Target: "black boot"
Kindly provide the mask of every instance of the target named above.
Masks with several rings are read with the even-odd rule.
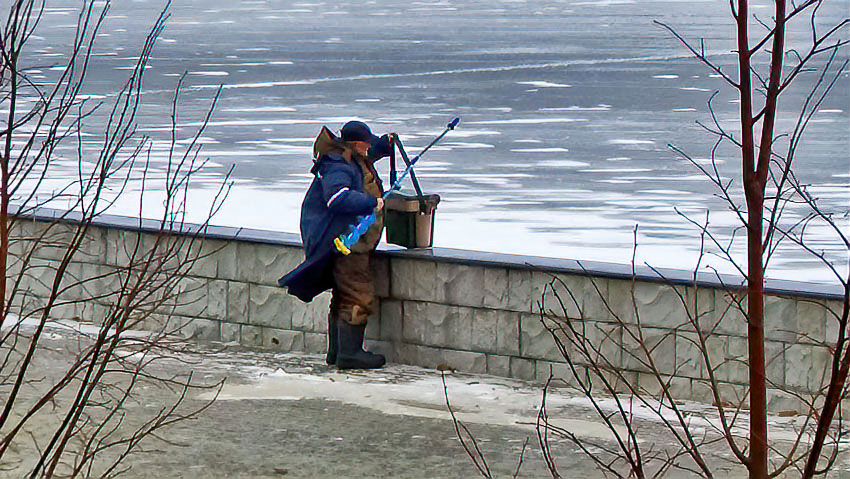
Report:
[[[336,364],[339,369],[372,369],[379,368],[385,364],[386,360],[383,355],[371,353],[362,349],[365,332],[365,325],[352,325],[343,320],[338,320],[337,323],[339,349],[336,360]]]
[[[337,320],[334,312],[329,312],[328,317],[328,328],[327,332],[328,338],[328,346],[326,358],[326,362],[329,366],[335,364],[337,359],[338,346]]]

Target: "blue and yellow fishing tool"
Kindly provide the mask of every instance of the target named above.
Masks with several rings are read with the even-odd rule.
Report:
[[[363,218],[355,225],[349,226],[349,232],[334,239],[334,244],[339,252],[345,255],[349,255],[352,251],[350,249],[368,230],[376,221],[376,215],[374,211]],[[459,124],[460,117],[454,119],[448,124],[443,132],[433,140],[415,157],[410,162],[407,167],[387,191],[383,194],[382,199],[385,200],[392,192],[400,189],[402,182],[411,171],[414,165],[426,151],[443,138],[449,131],[453,130]]]

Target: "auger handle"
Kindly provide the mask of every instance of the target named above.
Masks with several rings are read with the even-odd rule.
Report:
[[[366,216],[356,225],[352,226],[350,232],[346,235],[341,235],[334,240],[334,244],[339,252],[345,255],[349,255],[351,252],[350,248],[359,240],[361,236],[365,234],[376,220],[376,215],[374,211],[372,213]]]
[[[351,253],[350,248],[346,247],[342,236],[341,236],[334,239],[334,244],[338,251],[342,254],[347,256]]]

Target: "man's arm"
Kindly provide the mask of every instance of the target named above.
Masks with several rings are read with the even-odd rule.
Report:
[[[383,202],[379,199],[353,189],[354,180],[347,172],[340,170],[328,172],[321,179],[324,199],[328,208],[335,213],[361,215],[365,215],[370,213]]]

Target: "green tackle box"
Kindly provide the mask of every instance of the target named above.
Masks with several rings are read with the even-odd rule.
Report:
[[[434,217],[435,209],[441,198],[437,194],[407,195],[397,192],[390,193],[385,202],[385,213],[384,222],[386,229],[386,242],[409,248],[422,248],[431,247],[433,243]]]

